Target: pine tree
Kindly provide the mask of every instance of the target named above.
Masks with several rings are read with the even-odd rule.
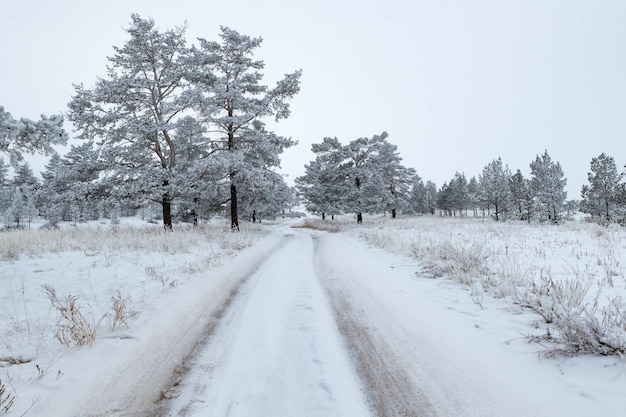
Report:
[[[144,198],[159,202],[162,206],[164,227],[172,230],[171,204],[179,192],[170,185],[178,173],[178,127],[191,105],[183,93],[187,91],[187,84],[184,78],[188,71],[188,51],[185,46],[185,28],[179,28],[161,33],[150,18],[145,20],[133,13],[131,27],[127,29],[130,39],[123,47],[114,47],[115,53],[109,60],[111,64],[107,68],[107,78],[100,79],[94,89],[88,90],[81,85],[75,86],[76,93],[69,105],[70,109],[69,117],[80,133],[79,138],[87,140],[97,140],[102,149],[102,157],[112,173],[108,178],[120,191],[119,196],[142,194]]]
[[[431,181],[427,181],[425,185],[426,206],[428,214],[434,215],[436,210],[436,205],[437,187],[435,183]]]
[[[622,216],[625,208],[621,200],[624,194],[623,173],[618,173],[617,167],[614,158],[603,153],[597,157],[592,158],[591,163],[591,172],[588,173],[588,178],[589,184],[582,187],[581,195],[582,199],[580,207],[581,211],[590,214],[594,219],[608,222],[612,222]]]
[[[444,181],[444,183],[441,187],[437,193],[436,200],[437,207],[440,211],[442,215],[452,216],[453,214],[452,204],[451,197],[452,191],[448,183]]]
[[[427,202],[426,187],[423,180],[419,175],[415,175],[409,196],[410,212],[414,214],[424,215],[424,214],[428,213]]]
[[[381,184],[382,209],[386,212],[391,212],[393,218],[397,218],[397,210],[406,210],[409,206],[409,191],[414,178],[416,174],[414,169],[404,167],[401,163],[402,159],[397,151],[397,146],[387,142],[382,142],[378,148],[377,153],[372,156],[371,163],[379,173],[379,180]]]
[[[520,220],[526,220],[530,223],[533,211],[533,196],[531,189],[530,181],[524,177],[520,170],[518,169],[515,174],[510,177],[509,182],[509,188],[511,192],[511,203],[512,209],[517,215]]]
[[[494,219],[497,221],[504,219],[508,208],[510,195],[508,182],[511,175],[508,166],[504,166],[500,157],[485,166],[479,180],[480,187],[484,202],[488,211],[493,207],[494,209]]]
[[[194,106],[200,113],[207,130],[218,134],[211,139],[210,148],[212,154],[220,155],[228,163],[227,180],[230,196],[230,207],[231,227],[238,230],[238,187],[244,186],[244,174],[249,171],[270,169],[281,164],[278,156],[286,148],[296,144],[290,139],[278,136],[272,132],[266,130],[262,118],[273,117],[276,121],[286,118],[290,115],[288,100],[295,96],[299,91],[301,71],[288,74],[271,89],[261,83],[264,63],[253,58],[254,53],[262,42],[262,38],[252,38],[225,27],[221,27],[221,42],[213,42],[199,38],[200,48],[193,48],[193,65],[189,77],[194,86]]]
[[[61,159],[63,180],[68,185],[66,191],[66,201],[72,201],[71,205],[73,214],[72,217],[74,221],[91,219],[96,220],[99,216],[97,208],[99,203],[109,196],[109,192],[99,179],[102,167],[98,159],[98,154],[93,148],[93,144],[90,140],[79,145],[71,145],[69,152]]]
[[[546,150],[542,156],[537,156],[535,160],[530,164],[531,172],[531,176],[530,185],[532,194],[538,204],[538,210],[539,220],[549,220],[555,223],[560,221],[562,212],[567,196],[565,189],[566,182],[561,166],[558,162],[554,163]]]
[[[468,206],[469,197],[468,192],[468,184],[464,173],[456,172],[454,177],[449,184],[449,202],[452,213],[454,215],[458,214],[462,216],[466,214],[466,210]]]
[[[6,211],[8,207],[10,198],[10,190],[8,176],[8,165],[5,164],[4,160],[0,157],[0,215]]]
[[[312,145],[312,151],[316,155],[316,159],[305,165],[305,174],[295,179],[296,188],[304,200],[305,208],[312,213],[319,214],[325,219],[326,214],[333,215],[341,214],[345,205],[344,201],[351,187],[347,180],[348,175],[345,150],[337,138],[326,137],[321,143]]]
[[[40,182],[34,174],[28,162],[24,162],[23,164],[19,164],[15,172],[15,175],[12,181],[13,187],[17,187],[24,186],[31,187],[35,188],[39,186]]]
[[[388,136],[387,131],[369,138],[364,137],[351,141],[344,149],[345,155],[348,162],[346,166],[346,178],[352,185],[349,192],[344,200],[344,211],[355,213],[357,218],[357,223],[362,223],[362,212],[379,212],[384,209],[382,201],[383,186],[380,171],[380,167],[376,165],[376,160],[379,153]]]
[[[70,210],[69,203],[64,199],[64,195],[68,188],[68,184],[64,177],[62,160],[59,154],[53,153],[45,166],[45,170],[41,173],[43,180],[42,185],[39,191],[39,202],[42,211],[42,215],[49,223],[53,225],[66,218]]]
[[[478,211],[481,206],[481,200],[480,187],[478,182],[475,176],[472,176],[469,181],[467,186],[468,204],[472,211],[474,217],[478,217]]]

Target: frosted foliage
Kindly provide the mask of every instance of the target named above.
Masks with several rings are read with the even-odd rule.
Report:
[[[530,185],[538,207],[537,212],[539,220],[557,222],[561,220],[563,208],[567,195],[565,190],[566,180],[559,162],[554,163],[546,150],[542,156],[537,156],[535,160],[530,164],[531,172],[531,179]]]
[[[227,196],[230,186],[247,187],[253,172],[261,175],[257,182],[273,175],[266,172],[280,165],[279,153],[296,142],[266,130],[261,118],[273,116],[278,120],[289,116],[289,107],[286,101],[299,91],[299,71],[287,76],[272,89],[261,84],[263,63],[252,59],[253,52],[261,43],[260,38],[250,38],[222,26],[221,43],[199,39],[199,46],[186,46],[184,27],[160,32],[152,20],[132,15],[132,22],[127,31],[130,38],[123,47],[116,47],[107,70],[107,77],[99,80],[93,90],[76,85],[76,94],[70,103],[70,118],[77,127],[81,138],[95,141],[101,150],[98,158],[106,168],[107,174],[103,179],[104,185],[112,190],[115,197],[135,204],[160,203],[163,207],[163,216],[166,227],[171,227],[170,206],[174,203],[184,210],[196,216],[218,211],[225,202],[236,200],[236,196]]]
[[[317,158],[305,167],[305,175],[296,179],[296,184],[308,210],[317,213],[324,214],[355,213],[358,220],[362,213],[396,212],[398,210],[409,210],[409,192],[416,171],[404,167],[397,152],[397,147],[387,141],[388,134],[384,132],[369,138],[364,137],[356,139],[344,146],[335,138],[326,138],[320,143],[311,145]]]
[[[589,184],[583,186],[582,191],[581,211],[590,214],[595,220],[607,222],[619,221],[623,221],[624,215],[624,185],[623,181],[624,177],[624,173],[618,173],[614,158],[603,153],[591,160],[591,172],[588,173]]]
[[[480,177],[480,185],[483,193],[483,197],[487,205],[487,208],[494,208],[494,220],[499,220],[505,216],[507,211],[507,207],[509,202],[509,179],[511,175],[508,166],[503,165],[501,158],[499,158],[486,165]]]
[[[34,153],[39,151],[47,154],[52,152],[52,145],[61,144],[65,144],[68,138],[67,134],[63,129],[63,117],[60,115],[54,115],[49,117],[42,115],[40,121],[35,121],[25,118],[18,120],[14,119],[10,113],[4,110],[4,107],[0,106],[0,152],[9,156],[11,162],[15,164],[23,158],[22,152]]]

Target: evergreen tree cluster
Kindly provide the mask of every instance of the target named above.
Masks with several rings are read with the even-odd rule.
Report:
[[[478,178],[474,177],[467,181],[464,174],[456,173],[454,178],[448,183],[444,183],[438,194],[438,208],[442,215],[466,215],[470,212],[475,216],[490,216],[497,221],[509,219],[558,223],[565,218],[570,207],[567,203],[566,182],[560,163],[553,161],[546,150],[543,155],[539,155],[530,163],[531,179],[526,179],[518,168],[514,175],[501,158],[494,159],[485,166]]]
[[[295,180],[296,187],[303,199],[305,206],[310,212],[321,214],[323,218],[328,214],[355,213],[357,222],[361,222],[363,213],[390,213],[395,218],[398,212],[407,212],[411,208],[410,191],[416,176],[414,169],[403,166],[396,146],[387,141],[388,134],[384,132],[369,138],[358,138],[345,145],[341,144],[337,138],[324,138],[322,143],[312,145],[312,150],[316,155],[316,159],[305,166],[305,174]]]
[[[184,27],[160,32],[153,21],[134,14],[127,32],[130,38],[122,47],[115,47],[104,78],[99,78],[92,89],[75,84],[75,94],[70,101],[68,117],[84,145],[72,148],[66,157],[52,156],[44,174],[38,203],[40,213],[52,223],[59,220],[93,218],[110,211],[131,210],[160,205],[165,229],[172,229],[172,218],[186,219],[196,222],[219,213],[230,217],[232,229],[239,229],[239,216],[255,219],[274,217],[295,203],[295,192],[276,171],[280,163],[279,154],[297,142],[267,130],[263,119],[272,118],[277,121],[290,116],[289,100],[299,92],[301,71],[287,74],[272,87],[262,84],[264,63],[253,58],[262,41],[222,26],[218,42],[199,39],[196,45],[187,46]],[[57,118],[43,118],[39,124],[13,121],[0,107],[0,123],[7,126],[11,137],[0,136],[0,151],[10,156],[13,163],[21,157],[19,150],[50,150],[48,136],[34,134],[59,125]]]
[[[398,211],[407,214],[453,216],[489,216],[498,221],[512,219],[528,221],[559,223],[577,210],[589,214],[592,221],[606,222],[626,222],[626,194],[624,181],[625,173],[619,173],[613,158],[604,154],[592,159],[588,185],[582,186],[581,201],[567,201],[566,182],[560,163],[553,161],[547,151],[530,162],[530,178],[525,178],[519,169],[513,174],[500,157],[487,164],[479,176],[467,179],[464,173],[456,172],[453,178],[439,188],[431,181],[424,181],[413,169],[403,167],[396,146],[387,142],[387,133],[370,138],[357,139],[344,147],[336,138],[325,138],[322,143],[311,145],[316,158],[305,166],[305,174],[296,179],[296,187],[307,209],[322,216],[352,213],[360,220],[362,213],[392,213],[394,218]]]

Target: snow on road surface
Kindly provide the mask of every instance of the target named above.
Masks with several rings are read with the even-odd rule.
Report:
[[[305,234],[290,232],[281,246],[271,254],[267,260],[250,279],[204,351],[196,360],[197,370],[177,389],[182,394],[169,414],[175,416],[320,416],[368,416],[368,412],[356,373],[344,348],[331,311],[316,275],[313,263],[314,248],[312,239]]]
[[[539,360],[536,346],[524,342],[519,330],[529,330],[528,316],[513,314],[505,308],[481,308],[472,302],[467,290],[448,281],[417,278],[417,262],[374,249],[343,234],[332,234],[296,228],[280,227],[228,264],[207,272],[207,279],[181,290],[174,301],[161,305],[158,312],[122,337],[99,341],[92,349],[79,351],[60,359],[57,365],[65,374],[60,384],[50,386],[51,394],[35,405],[30,415],[63,417],[84,416],[185,416],[189,417],[260,416],[413,416],[466,417],[619,416],[625,407],[626,379],[619,358],[567,360]]]
[[[250,280],[195,363],[189,377],[178,387],[168,415],[173,416],[405,416],[475,417],[580,416],[614,415],[621,406],[606,399],[618,398],[625,385],[619,369],[610,369],[591,384],[564,375],[571,369],[551,366],[554,362],[537,359],[535,346],[526,344],[519,335],[519,329],[527,325],[505,311],[482,315],[465,290],[457,287],[444,288],[431,280],[417,279],[415,262],[370,248],[365,244],[341,234],[330,234],[293,229],[279,250],[275,251]]]

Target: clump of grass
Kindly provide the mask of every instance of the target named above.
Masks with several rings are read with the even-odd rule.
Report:
[[[298,228],[302,228],[307,229],[324,231],[332,233],[338,233],[341,229],[338,223],[334,221],[307,218],[301,225],[291,227]]]
[[[70,294],[60,299],[57,294],[55,289],[49,285],[45,285],[44,290],[50,301],[54,309],[58,312],[60,316],[56,326],[55,337],[59,342],[68,347],[73,345],[79,347],[90,346],[95,342],[97,333],[97,324],[92,320],[87,319],[82,308],[78,303],[79,297]]]
[[[128,321],[129,320],[136,317],[140,314],[130,307],[131,303],[130,297],[124,297],[118,289],[116,294],[111,297],[111,311],[105,315],[110,318],[111,325],[111,330],[114,331],[121,328],[129,328]]]
[[[600,291],[593,297],[589,297],[590,283],[580,278],[564,280],[554,280],[549,272],[541,272],[538,282],[532,282],[527,290],[517,294],[516,299],[521,305],[530,309],[541,316],[548,327],[549,340],[558,346],[543,352],[543,356],[553,356],[559,354],[577,354],[586,353],[590,354],[611,355],[615,354],[622,355],[626,353],[626,307],[622,301],[621,297],[612,297],[604,307],[600,307]]]
[[[484,245],[472,240],[468,240],[460,244],[453,244],[449,242],[444,243],[437,247],[434,254],[443,262],[445,270],[458,282],[465,285],[471,285],[475,280],[479,280],[488,273],[487,259],[489,255]]]

